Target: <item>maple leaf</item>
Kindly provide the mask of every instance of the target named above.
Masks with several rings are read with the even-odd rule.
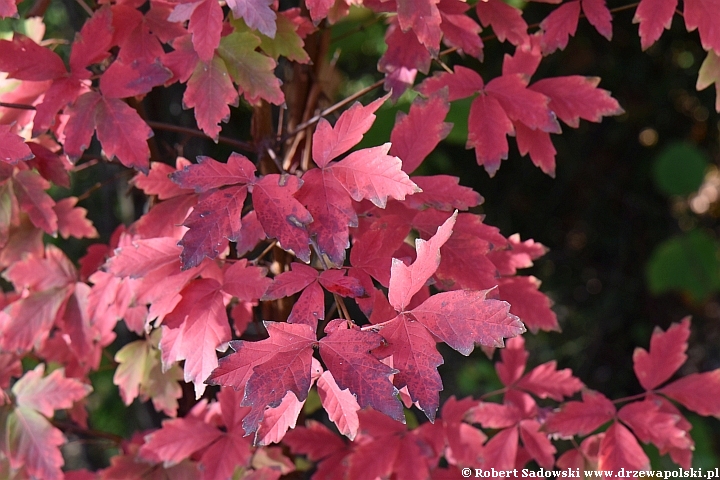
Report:
[[[625,112],[615,99],[610,96],[610,92],[596,87],[601,80],[597,77],[567,76],[549,78],[540,80],[529,87],[532,90],[542,93],[550,99],[548,106],[555,114],[560,119],[568,125],[574,128],[578,127],[580,118],[594,122],[600,122],[603,116],[620,115]]]
[[[633,352],[633,367],[640,384],[647,390],[651,390],[670,379],[673,375],[687,359],[686,351],[688,345],[687,341],[690,334],[690,320],[688,316],[679,324],[674,323],[664,332],[656,327],[651,338],[649,352],[639,347]]]
[[[720,35],[717,30],[717,25],[720,20],[720,16],[717,3],[713,0],[696,0],[689,2],[684,2],[683,18],[688,32],[691,32],[697,29],[703,49],[707,51],[713,50],[716,52],[720,51]]]
[[[685,417],[662,411],[661,399],[657,398],[626,404],[618,413],[618,418],[628,425],[639,439],[645,443],[654,443],[662,453],[672,449],[691,450],[694,445],[687,432],[680,426]]]
[[[492,26],[494,32],[502,43],[507,39],[512,45],[521,45],[527,42],[528,38],[527,31],[528,27],[522,16],[522,11],[505,3],[500,0],[487,0],[489,1],[479,2],[476,6],[476,11],[479,19],[484,27]]]
[[[183,98],[184,108],[195,108],[195,115],[198,127],[217,142],[220,130],[219,122],[228,122],[230,115],[229,105],[238,106],[238,94],[229,77],[225,62],[220,57],[211,57],[207,64],[202,61],[198,63],[188,81]],[[206,0],[217,5],[215,0]]]
[[[441,0],[438,4],[442,21],[440,27],[443,33],[443,43],[451,47],[455,47],[464,52],[477,58],[482,61],[483,57],[483,42],[479,34],[482,30],[480,26],[471,18],[464,13],[469,7],[466,3],[459,0]]]
[[[269,408],[264,411],[263,416],[255,436],[255,444],[258,446],[264,446],[280,442],[283,438],[289,429],[295,428],[298,417],[303,408],[305,401],[299,401],[293,392],[288,391],[278,406]]]
[[[641,46],[644,51],[659,39],[664,29],[670,29],[677,4],[677,0],[641,0],[637,8],[633,19],[633,23],[639,23],[639,33],[641,41]]]
[[[569,397],[583,388],[583,383],[578,379],[572,375],[572,371],[568,369],[557,370],[557,363],[553,360],[536,367],[521,378],[515,384],[516,387],[532,393],[541,398],[551,398],[557,401],[562,401],[564,397]]]
[[[596,29],[603,36],[609,41],[612,39],[612,16],[606,4],[606,0],[581,0],[583,12],[588,20]]]
[[[557,433],[565,437],[576,435],[588,435],[605,423],[612,419],[616,412],[613,403],[600,393],[590,390],[582,390],[582,401],[572,401],[564,403],[559,410],[551,414],[545,422],[543,429],[551,433]]]
[[[14,33],[12,40],[0,40],[0,71],[8,73],[8,78],[33,81],[50,80],[61,77],[67,73],[65,66],[61,58],[51,50],[40,46],[30,38],[19,33]]]
[[[45,417],[51,417],[57,409],[69,408],[77,401],[85,397],[92,389],[89,385],[85,385],[76,379],[66,378],[63,369],[57,369],[44,378],[45,364],[40,364],[33,370],[28,372],[13,385],[12,391],[18,404],[4,416],[6,440],[2,446],[3,452],[10,460],[10,466],[14,469],[24,468],[28,474],[39,478],[56,479],[63,478],[60,468],[64,463],[58,447],[66,441],[58,428],[53,427]]]
[[[265,0],[231,0],[228,4],[236,18],[242,18],[249,27],[257,30],[269,37],[274,38],[276,33],[276,20],[277,16],[271,7],[272,2]]]
[[[21,161],[26,161],[32,159],[34,155],[27,144],[25,143],[24,139],[11,131],[12,125],[0,125],[0,160],[13,165]]]
[[[197,399],[201,396],[205,389],[204,381],[217,366],[216,348],[231,338],[223,296],[220,290],[221,286],[215,279],[196,279],[186,286],[180,294],[182,298],[173,311],[165,317],[160,345],[163,364],[167,369],[175,361],[185,360],[184,372],[185,381],[194,382]]]
[[[389,153],[402,159],[402,170],[411,174],[435,148],[441,140],[445,138],[450,132],[452,125],[443,121],[447,115],[450,107],[447,101],[447,95],[442,93],[425,100],[418,98],[413,102],[407,115],[398,113],[390,138],[391,146]]]
[[[696,89],[699,91],[704,89],[715,83],[716,93],[716,102],[715,106],[716,110],[720,112],[720,57],[714,50],[710,50],[702,64],[698,73],[698,79],[696,85]]]
[[[178,404],[177,400],[183,395],[179,382],[183,377],[181,369],[176,365],[172,365],[168,371],[162,373],[161,368],[160,353],[156,346],[160,336],[157,329],[149,338],[128,343],[117,352],[114,359],[119,364],[113,377],[113,383],[119,387],[121,397],[126,405],[130,405],[134,399],[140,396],[141,400],[152,399],[154,407],[172,417],[176,415]]]
[[[524,419],[519,422],[519,432],[523,445],[531,457],[536,460],[538,464],[547,469],[552,468],[555,462],[555,456],[556,450],[548,438],[548,436],[540,431],[541,425],[537,420]]]
[[[356,151],[339,161],[330,163],[336,156],[345,152],[361,139],[374,120],[373,113],[385,99],[381,98],[367,107],[353,106],[342,114],[334,127],[321,122],[313,136],[313,158],[320,168],[308,171],[303,176],[304,183],[298,194],[298,200],[305,205],[315,221],[306,227],[310,234],[316,236],[319,252],[327,255],[334,264],[342,264],[349,241],[349,226],[356,226],[357,217],[350,200],[360,201],[365,198],[380,208],[385,208],[388,197],[399,200],[420,190],[401,169],[402,163],[399,158],[387,155],[391,144]]]
[[[324,117],[319,120],[313,137],[312,152],[313,159],[318,166],[322,168],[326,167],[329,162],[340,155],[345,153],[362,140],[363,136],[371,127],[376,118],[374,114],[377,110],[387,99],[387,95],[364,106],[357,101],[348,109],[342,113],[333,127]]]
[[[355,437],[359,428],[359,424],[358,411],[361,409],[354,395],[347,389],[340,389],[334,379],[331,372],[325,370],[317,380],[317,390],[322,404],[327,413],[329,418],[337,427],[340,433],[346,436],[352,441]]]
[[[557,8],[541,22],[540,26],[543,31],[543,34],[541,42],[543,55],[548,55],[558,49],[564,50],[568,43],[569,36],[574,36],[576,30],[581,9],[580,0],[576,0],[562,4]]]
[[[17,171],[13,176],[13,181],[12,186],[20,208],[27,213],[31,221],[36,227],[40,228],[50,235],[55,235],[57,231],[57,226],[58,222],[57,215],[53,209],[55,202],[45,191],[50,188],[50,184],[37,173],[30,170]]]
[[[271,174],[265,176],[254,184],[252,196],[257,218],[266,234],[271,237],[275,237],[283,248],[294,252],[297,257],[305,261],[310,261],[309,236],[304,227],[313,222],[313,218],[309,211],[303,206],[295,196],[303,182],[295,176]]]
[[[720,374],[720,368],[709,372],[696,373],[683,377],[671,383],[659,390],[659,392],[680,403],[687,408],[703,416],[716,416],[720,415]]]
[[[413,30],[421,43],[426,46],[431,53],[435,54],[439,49],[440,40],[442,36],[440,25],[442,21],[437,5],[438,1],[434,0],[413,1],[409,0],[397,0],[397,5],[398,23],[403,31]]]
[[[18,12],[16,4],[14,0],[3,0],[0,4],[0,18],[17,17]]]
[[[284,95],[280,88],[281,82],[273,73],[277,63],[271,58],[255,51],[261,42],[260,38],[248,32],[235,32],[222,38],[218,50],[218,54],[225,62],[229,73],[234,82],[239,86],[239,90],[250,104],[258,104],[263,99],[276,105],[284,103]]]
[[[607,470],[617,472],[622,468],[629,470],[649,470],[650,466],[649,460],[635,438],[629,430],[619,422],[614,422],[605,433],[600,443],[600,447],[598,457],[598,470],[602,471]]]
[[[213,58],[214,52],[219,44],[222,30],[223,14],[222,9],[216,0],[201,0],[194,9],[189,19],[188,30],[192,35],[192,40],[194,48],[200,58],[204,62],[210,62]]]
[[[53,208],[57,217],[58,227],[58,232],[60,236],[66,239],[70,237],[79,238],[94,238],[98,237],[98,233],[90,220],[86,218],[87,213],[87,209],[80,207],[76,207],[77,201],[77,197],[68,197],[57,202]]]
[[[548,331],[560,331],[556,315],[551,309],[550,299],[539,291],[540,281],[532,276],[514,276],[512,277],[501,277],[498,281],[498,298],[510,303],[510,312],[522,320],[528,329],[534,332],[539,330]]]

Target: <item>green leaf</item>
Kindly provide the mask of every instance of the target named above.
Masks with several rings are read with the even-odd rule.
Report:
[[[673,143],[662,150],[655,160],[653,168],[654,180],[659,190],[669,195],[688,195],[698,190],[703,181],[708,162],[706,154],[690,143]]]
[[[250,104],[257,104],[261,98],[278,106],[284,102],[284,95],[280,89],[281,81],[273,74],[277,63],[271,58],[254,50],[262,43],[259,37],[250,33],[235,32],[222,38],[217,52],[225,62],[230,75]]]
[[[290,21],[286,16],[280,14],[277,18],[276,23],[277,29],[275,37],[271,38],[248,27],[242,18],[231,20],[236,32],[243,33],[251,33],[260,38],[260,48],[268,55],[276,60],[282,55],[292,61],[300,63],[307,63],[311,60],[304,48],[304,42],[297,33],[297,26]]]
[[[720,290],[720,261],[718,257],[720,244],[706,233],[698,230],[694,230],[667,240],[656,248],[652,255],[647,268],[647,280],[650,291],[654,294],[659,294],[670,291],[677,291],[689,295],[693,301],[698,302],[705,300],[712,294]]]

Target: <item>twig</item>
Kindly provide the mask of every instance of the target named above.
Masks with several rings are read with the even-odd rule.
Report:
[[[76,3],[91,17],[92,17],[94,12],[93,11],[88,5],[81,0],[76,0]]]
[[[161,130],[184,134],[197,137],[210,139],[210,137],[203,132],[195,129],[166,123],[162,122],[146,120],[146,122],[151,128]],[[247,142],[236,140],[228,137],[220,136],[218,138],[218,142],[231,146],[239,150],[251,153],[255,153],[255,148],[253,144]]]
[[[649,391],[642,393],[625,397],[613,400],[612,403],[616,403],[615,404],[629,401],[644,398],[649,394],[654,393],[655,392]]]
[[[276,246],[277,242],[277,240],[273,240],[256,258],[249,262],[254,265],[255,265],[268,253]]]
[[[92,437],[105,439],[110,441],[119,446],[125,439],[122,436],[107,432],[91,429],[85,429],[69,423],[61,422],[54,420],[50,420],[53,426],[65,432],[71,432],[79,435]]]
[[[318,122],[322,118],[332,113],[368,93],[383,85],[385,80],[381,79],[346,98],[323,110],[319,113],[308,120],[302,123],[297,126],[282,139],[284,141],[292,137],[312,125]]]

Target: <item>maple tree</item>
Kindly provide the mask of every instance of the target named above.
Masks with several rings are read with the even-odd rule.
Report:
[[[459,478],[461,467],[508,470],[529,465],[609,472],[650,469],[650,462],[640,443],[651,444],[682,468],[691,468],[694,443],[681,407],[699,415],[720,417],[720,369],[673,378],[687,358],[690,318],[653,333],[648,350],[638,347],[632,359],[641,394],[611,401],[552,360],[528,369],[523,333],[560,330],[558,320],[536,277],[517,274],[546,253],[544,245],[516,234],[507,238],[475,212],[483,197],[453,176],[414,174],[452,129],[446,121],[452,102],[470,98],[466,146],[491,177],[498,171],[514,136],[518,151],[546,174],[555,176],[557,155],[551,134],[624,111],[596,77],[573,75],[534,79],[543,58],[567,46],[583,17],[608,41],[612,38],[612,12],[603,0],[548,1],[542,22],[529,27],[522,10],[498,0],[467,3],[459,0],[337,1],[308,0],[291,9],[270,1],[106,0],[91,7],[81,2],[88,16],[65,48],[46,36],[41,17],[49,2],[36,2],[22,28],[0,42],[0,265],[6,288],[0,300],[0,471],[8,478],[135,478],[276,479],[296,471],[303,456],[313,464],[312,478]],[[64,471],[60,448],[71,434],[99,434],[88,428],[92,376],[115,345],[112,367],[122,403],[147,402],[164,417],[161,427],[116,441],[120,450],[104,469]],[[48,237],[98,239],[81,196],[60,196],[53,186],[69,187],[75,174],[100,162],[116,163],[147,202],[147,211],[104,242],[92,243],[77,263]],[[384,78],[337,103],[325,103],[323,83],[335,66],[328,53],[329,28],[349,15],[351,8],[363,8],[386,23],[385,50],[377,65]],[[502,388],[478,398],[440,400],[444,345],[466,356],[479,345],[494,362]],[[720,98],[720,8],[711,0],[684,0],[682,13],[687,31],[696,31],[707,54],[696,83],[699,90],[715,84]],[[162,129],[209,138],[234,150],[225,157],[185,159],[178,148],[164,154],[151,137]],[[656,42],[677,12],[675,0],[640,0],[635,12],[642,50]],[[399,114],[384,144],[359,148],[381,106],[406,94],[416,94],[407,113]],[[149,99],[158,92],[171,92],[193,116],[197,129],[151,121]],[[509,45],[498,76],[481,70],[487,40]],[[224,123],[242,114],[252,117],[248,136],[231,135]],[[18,1],[0,0],[0,17],[27,15]],[[412,429],[403,424],[414,406],[429,419]],[[355,100],[384,86],[388,93],[363,104]]]

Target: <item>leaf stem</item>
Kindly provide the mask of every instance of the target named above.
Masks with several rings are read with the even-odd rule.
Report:
[[[275,239],[254,259],[249,262],[254,265],[255,265],[277,245],[277,240]]]
[[[27,110],[36,110],[36,107],[32,105],[26,104],[7,102],[0,102],[0,107]]]
[[[615,404],[630,401],[639,399],[644,398],[648,395],[656,392],[652,391],[647,391],[642,393],[621,398],[613,400],[611,402]]]
[[[115,444],[120,445],[125,440],[122,436],[107,432],[91,429],[87,429],[79,427],[70,423],[62,422],[52,419],[50,421],[53,426],[65,432],[71,432],[78,435],[87,436],[109,440]]]

